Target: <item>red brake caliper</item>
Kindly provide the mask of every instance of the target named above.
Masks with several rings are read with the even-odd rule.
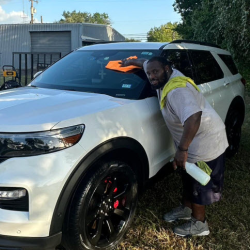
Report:
[[[106,179],[105,182],[105,184],[108,184],[106,188],[105,194],[107,190],[107,188],[109,188],[112,183],[110,180]],[[114,209],[115,209],[119,206],[119,202],[117,199],[114,203]],[[116,193],[118,190],[118,188],[116,187],[113,192]]]
[[[114,208],[116,209],[119,205],[119,201],[117,199],[114,203]]]
[[[116,209],[119,205],[119,201],[117,199],[114,203],[114,208]],[[115,193],[118,191],[117,186],[114,190],[114,194]]]

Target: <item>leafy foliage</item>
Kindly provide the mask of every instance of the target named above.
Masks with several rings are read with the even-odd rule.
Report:
[[[169,22],[168,23],[159,27],[155,27],[151,29],[150,30],[147,35],[148,35],[148,42],[170,42],[174,40],[180,39],[180,37],[176,30],[174,29],[177,27],[177,23],[173,23]]]
[[[250,59],[248,55],[250,51],[250,12],[249,14],[250,6],[250,0],[219,0],[221,1],[213,0],[176,0],[174,6],[175,10],[181,14],[182,18],[182,23],[178,24],[176,30],[186,39],[196,40],[216,43],[222,47],[230,51],[240,66],[244,68],[246,65],[250,65]]]
[[[193,35],[192,20],[192,15],[195,9],[196,10],[200,5],[202,0],[176,0],[173,6],[174,6],[174,10],[178,12],[181,15],[182,19],[182,23],[178,24],[176,28],[176,30],[183,38],[188,39],[192,39],[194,34]]]
[[[76,12],[75,10],[71,12],[67,11],[68,12],[64,11],[62,15],[64,18],[65,19],[61,19],[58,23],[92,23],[110,25],[111,23],[108,14],[104,13],[99,13],[97,12],[93,14],[86,12]]]
[[[141,42],[141,40],[130,38],[131,39],[127,38],[124,40],[127,42]]]

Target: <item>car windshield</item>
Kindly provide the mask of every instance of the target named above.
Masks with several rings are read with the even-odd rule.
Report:
[[[37,77],[31,82],[31,86],[35,86],[43,88],[47,88],[95,93],[105,94],[116,97],[130,99],[143,99],[142,94],[149,85],[147,78],[143,70],[140,69],[133,73],[122,73],[109,70],[105,68],[109,61],[120,60],[132,56],[136,56],[139,58],[149,59],[154,56],[159,55],[160,51],[158,50],[83,50],[79,50],[69,54],[47,69],[47,70]]]

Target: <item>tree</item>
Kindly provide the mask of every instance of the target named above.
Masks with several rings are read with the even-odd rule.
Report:
[[[64,11],[62,15],[64,18],[65,19],[61,19],[58,23],[92,23],[110,25],[111,23],[108,14],[104,13],[99,13],[97,12],[93,14],[86,12],[76,12],[75,10],[71,12],[67,11],[68,12]]]
[[[201,6],[201,1],[203,0],[176,0],[173,6],[174,6],[174,10],[180,14],[182,18],[182,22],[181,23],[177,25],[176,30],[177,32],[187,39],[191,39],[193,36],[194,35],[193,32],[194,31],[192,27],[192,16],[195,10]]]
[[[159,27],[157,27],[151,28],[149,32],[147,33],[148,37],[148,42],[170,42],[174,40],[180,39],[180,37],[178,33],[176,32],[175,28],[177,27],[177,23],[173,23],[169,22],[168,23]]]
[[[124,40],[127,42],[141,42],[141,40],[130,38],[131,39],[127,38]]]
[[[244,63],[243,67],[250,66],[250,60],[249,56],[250,48],[250,1],[248,0],[176,0],[174,6],[176,11],[180,13],[182,17],[182,22],[178,24],[176,29],[184,39],[196,40],[215,43],[230,51],[240,67]]]

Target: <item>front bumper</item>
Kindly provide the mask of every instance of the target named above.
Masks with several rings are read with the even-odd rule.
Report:
[[[20,238],[27,237],[37,238],[50,237],[50,232],[51,222],[56,204],[59,197],[68,178],[74,169],[85,154],[85,152],[79,144],[76,145],[67,149],[52,153],[36,156],[28,157],[12,158],[5,161],[0,164],[0,187],[19,187],[24,188],[28,191],[29,199],[29,211],[25,212],[12,210],[0,209],[0,235],[8,237],[12,236]]]
[[[50,250],[55,249],[55,247],[59,245],[61,241],[62,235],[63,234],[59,233],[49,237],[20,237],[8,236],[0,235],[0,250]]]

